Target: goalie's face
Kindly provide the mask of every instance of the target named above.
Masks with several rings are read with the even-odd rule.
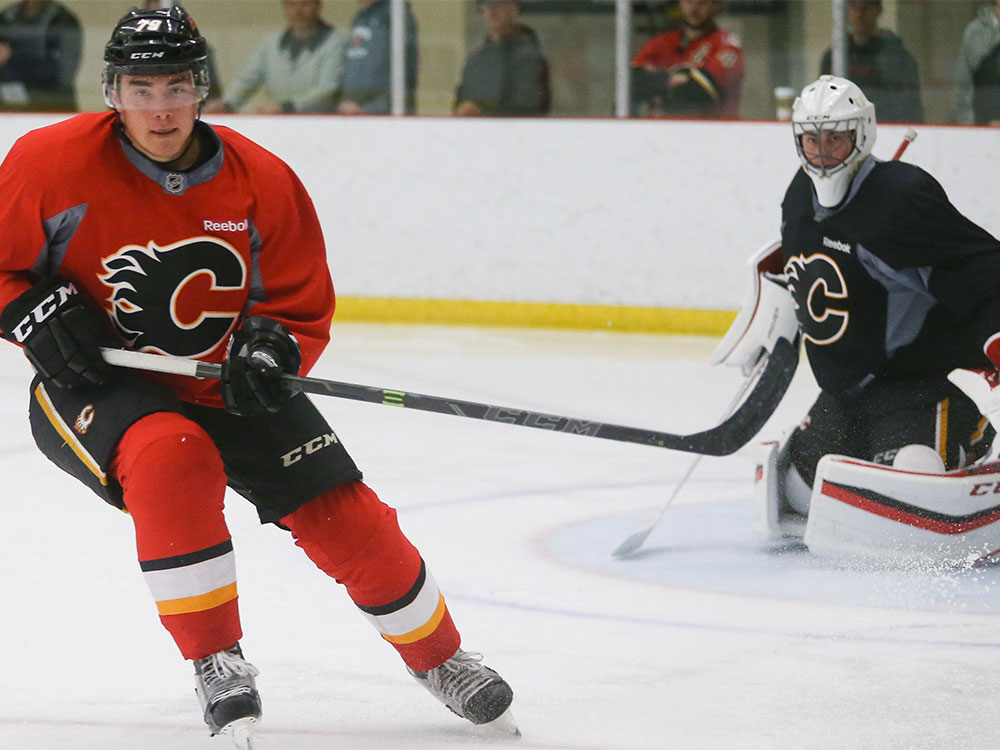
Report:
[[[855,145],[855,131],[820,131],[803,133],[799,136],[801,150],[804,157],[812,166],[826,170],[836,167],[844,162],[851,155]]]
[[[144,155],[157,162],[174,162],[184,154],[190,144],[195,123],[198,119],[203,93],[195,84],[190,70],[181,73],[154,75],[122,75],[116,84],[113,103],[118,111],[126,134],[133,145]]]

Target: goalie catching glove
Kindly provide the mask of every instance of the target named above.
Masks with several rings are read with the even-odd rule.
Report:
[[[301,352],[295,336],[280,322],[263,316],[252,316],[245,319],[241,327],[232,334],[226,360],[223,364],[221,378],[221,394],[227,410],[244,417],[278,412],[296,392],[287,382],[280,379],[282,374],[297,375],[301,364]]]
[[[110,366],[104,363],[99,346],[114,346],[114,340],[108,324],[98,313],[88,307],[83,296],[70,281],[58,276],[36,284],[9,303],[0,315],[0,323],[4,338],[22,345],[26,356],[36,370],[45,380],[63,388],[72,388],[86,383],[98,385],[104,383],[110,375]]]

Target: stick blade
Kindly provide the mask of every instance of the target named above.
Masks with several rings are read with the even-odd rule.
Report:
[[[631,534],[611,553],[613,557],[622,559],[632,556],[642,547],[652,530],[651,528]]]

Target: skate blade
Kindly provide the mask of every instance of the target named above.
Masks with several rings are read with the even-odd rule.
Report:
[[[512,735],[516,737],[520,737],[521,733],[510,709],[509,708],[496,719],[486,725],[501,733]]]
[[[224,727],[219,733],[229,735],[235,746],[241,750],[253,750],[254,745],[252,735],[257,719],[252,717],[245,717],[234,721]]]

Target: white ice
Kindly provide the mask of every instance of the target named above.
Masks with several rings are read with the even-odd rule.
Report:
[[[998,710],[994,682],[1000,657],[1000,581],[993,571],[871,570],[811,556],[800,549],[768,550],[751,531],[751,460],[745,455],[704,459],[638,557],[615,561],[609,553],[626,537],[650,524],[693,457],[660,449],[328,398],[315,398],[378,493],[394,507],[443,588],[467,648],[480,651],[513,684],[520,739],[458,721],[410,679],[394,651],[376,636],[337,584],[316,571],[283,531],[259,525],[249,504],[232,494],[226,510],[237,551],[245,652],[259,668],[265,716],[257,734],[259,750],[359,748],[587,748],[983,748],[995,746]],[[48,463],[33,446],[26,420],[28,368],[14,346],[0,347],[0,451],[5,485],[0,550],[5,605],[0,616],[0,749],[229,750],[229,739],[209,737],[197,707],[190,670],[160,625],[136,563],[130,522]],[[695,431],[713,424],[740,383],[738,372],[708,366],[711,339],[617,334],[334,324],[334,342],[313,374],[324,377],[676,432]],[[802,371],[763,437],[775,437],[801,415],[814,393],[814,382]]]

